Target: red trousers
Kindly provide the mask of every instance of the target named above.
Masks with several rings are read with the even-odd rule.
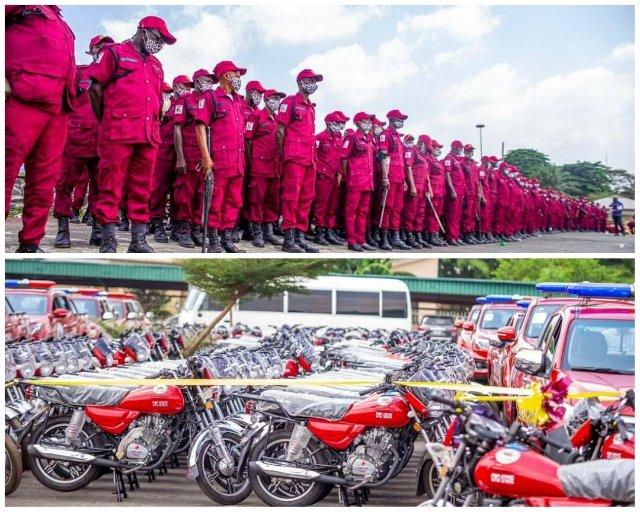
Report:
[[[460,238],[463,201],[463,198],[459,193],[456,199],[447,196],[445,203],[445,220],[446,238],[449,240],[457,240]]]
[[[477,216],[479,213],[479,203],[475,194],[465,197],[464,205],[462,213],[461,226],[462,232],[466,234],[475,232],[477,229]]]
[[[53,202],[54,189],[61,173],[62,165],[62,156],[66,141],[69,115],[49,113],[10,97],[5,103],[5,218],[9,215],[11,204],[11,194],[22,164],[25,165],[24,201],[22,219],[23,227],[19,234],[19,243],[39,244],[44,235],[49,211]]]
[[[481,229],[482,233],[488,233],[493,232],[493,214],[495,206],[491,199],[486,199],[486,201],[480,208]]]
[[[192,224],[201,225],[202,205],[203,173],[196,170],[197,160],[186,160],[186,173],[176,173],[173,185],[173,208],[175,220],[182,221],[187,221]],[[158,217],[163,219],[164,215]]]
[[[248,186],[248,202],[245,206],[246,219],[250,222],[255,223],[273,223],[278,221],[280,213],[280,177],[274,177],[252,176],[249,177]]]
[[[439,234],[441,230],[437,219],[433,211],[434,209],[441,222],[443,222],[443,217],[445,197],[432,197],[431,201],[433,205],[433,210],[427,201],[426,207],[426,211],[425,228],[430,234]]]
[[[348,189],[346,199],[344,211],[344,221],[347,240],[348,244],[361,244],[365,243],[366,229],[370,206],[372,191],[368,190],[360,190]]]
[[[282,224],[282,229],[296,229],[304,231],[308,230],[308,223],[309,213],[314,195],[314,189],[316,169],[314,165],[305,165],[295,162],[289,161],[285,161],[283,165],[283,172],[281,201],[283,221]]]
[[[95,215],[101,224],[114,223],[118,220],[118,210],[124,192],[126,199],[123,204],[132,223],[146,223],[149,219],[149,191],[152,185],[153,175],[158,148],[150,144],[128,144],[116,143],[105,140],[99,140],[98,151],[100,159],[98,175],[99,189],[94,208]]]
[[[407,193],[405,198],[404,221],[404,228],[409,231],[417,231],[422,232],[424,228],[426,199],[425,194],[425,186],[417,187],[417,194],[415,197]]]
[[[323,174],[316,175],[315,190],[314,215],[315,227],[328,228],[332,229],[336,227],[336,213],[338,209],[340,194],[340,188],[337,183],[337,177]]]
[[[499,204],[495,206],[494,215],[494,233],[505,234],[507,233],[507,220],[506,218],[508,214],[508,205],[503,204]]]
[[[87,158],[65,155],[64,158],[64,171],[57,183],[54,205],[54,215],[56,218],[61,217],[72,217],[75,211],[79,212],[82,206],[88,183],[91,182],[89,204],[90,208],[93,208],[97,191],[97,183],[98,167],[99,161],[97,157]],[[76,210],[76,202],[80,204]]]
[[[149,216],[152,218],[159,218],[164,219],[166,212],[167,196],[172,189],[177,176],[175,171],[176,163],[176,152],[173,144],[160,143],[158,150],[158,154],[153,175],[151,194],[149,197]]]
[[[237,222],[243,199],[242,189],[244,176],[240,174],[228,175],[221,175],[214,172],[214,186],[208,220],[208,228],[222,230],[230,229],[234,228]]]
[[[403,209],[404,197],[404,184],[402,183],[390,183],[386,203],[384,214],[382,221],[382,228],[388,230],[399,230],[401,226],[401,214]]]

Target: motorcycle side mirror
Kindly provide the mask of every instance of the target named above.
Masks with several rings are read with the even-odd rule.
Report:
[[[541,350],[529,349],[521,349],[515,356],[515,368],[527,374],[535,375],[542,369],[543,363],[543,353]]]
[[[135,312],[129,312],[126,317],[128,321],[129,320],[133,320],[137,319],[137,313]]]
[[[516,332],[513,326],[503,326],[497,330],[497,336],[500,341],[505,342],[512,342],[516,340]]]
[[[67,318],[69,315],[69,311],[63,308],[57,308],[53,310],[52,314],[54,318],[61,319]]]
[[[102,314],[102,319],[105,320],[114,320],[115,318],[115,316],[113,312],[107,311]]]
[[[463,330],[467,331],[472,332],[475,330],[475,326],[474,322],[466,321],[462,323],[462,326]]]

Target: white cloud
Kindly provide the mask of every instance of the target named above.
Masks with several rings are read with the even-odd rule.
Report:
[[[441,8],[429,13],[409,17],[398,24],[398,31],[406,33],[417,32],[422,36],[426,36],[433,40],[443,37],[463,42],[476,41],[488,35],[500,25],[500,19],[492,13],[488,6],[464,5],[460,6]]]
[[[616,72],[601,66],[573,71],[534,82],[523,77],[508,64],[502,63],[483,71],[468,79],[451,85],[444,96],[442,108],[435,125],[449,137],[476,139],[474,125],[479,122],[485,123],[485,150],[497,152],[500,141],[505,141],[508,147],[534,147],[550,155],[553,160],[561,163],[572,162],[578,154],[581,159],[602,160],[607,153],[611,164],[633,170],[633,100],[634,102],[632,74]]]
[[[611,57],[613,61],[618,62],[632,62],[635,54],[634,43],[625,43],[617,46],[612,50]]]

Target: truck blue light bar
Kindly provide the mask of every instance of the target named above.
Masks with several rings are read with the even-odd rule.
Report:
[[[531,300],[520,300],[516,302],[516,305],[523,308],[528,308],[531,303]]]
[[[486,297],[477,297],[476,299],[476,303],[479,304],[486,304],[487,302],[487,301]]]
[[[523,298],[521,296],[501,295],[495,294],[485,296],[488,303],[512,303]]]
[[[543,283],[536,284],[536,289],[539,291],[549,293],[567,293],[567,288],[571,283],[547,282]]]
[[[634,289],[633,285],[608,283],[575,283],[567,286],[566,291],[567,293],[588,298],[610,298],[627,299],[634,296]]]

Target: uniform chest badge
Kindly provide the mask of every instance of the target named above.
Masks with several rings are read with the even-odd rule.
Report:
[[[349,144],[349,140],[347,140],[349,139],[345,140],[342,147],[345,149],[348,148]]]
[[[183,106],[181,105],[176,105],[175,110],[175,114],[182,114],[183,110]]]
[[[246,130],[248,131],[252,130],[254,125],[253,122],[249,121],[246,124]]]
[[[287,110],[287,105],[286,103],[282,103],[280,106],[280,112],[285,113]]]
[[[202,109],[204,106],[205,101],[204,98],[201,98],[198,102],[198,109]]]
[[[380,142],[384,142],[385,140],[385,136],[386,135],[382,134],[380,136]]]

